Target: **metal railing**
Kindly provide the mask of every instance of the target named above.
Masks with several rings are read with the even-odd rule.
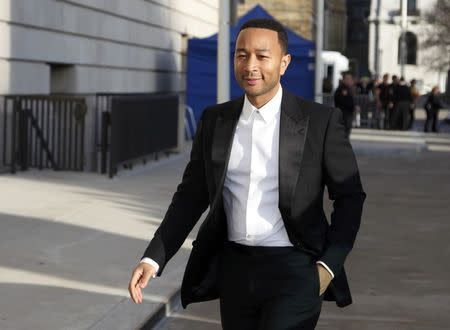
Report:
[[[154,95],[168,94],[165,92],[141,93],[111,93],[103,92],[101,93],[97,93],[95,97],[95,120],[94,126],[95,144],[97,152],[100,152],[100,170],[101,174],[106,174],[109,161],[108,160],[110,152],[111,130],[110,131],[111,120],[112,102],[113,98],[122,97],[144,97]]]
[[[100,171],[103,175],[108,172],[110,179],[117,172],[119,165],[131,169],[135,160],[142,159],[145,164],[148,156],[153,156],[156,160],[161,152],[167,153],[177,145],[178,131],[178,94],[157,92],[155,93],[102,93],[96,94],[95,135],[97,149],[100,153]]]
[[[87,110],[85,99],[67,96],[45,95],[10,95],[4,97],[2,110],[3,114],[2,119],[3,123],[2,164],[10,168],[10,173],[15,173],[18,165],[23,171],[31,167],[42,169],[49,168],[56,170],[67,170],[82,171],[84,166],[84,141],[85,117]]]

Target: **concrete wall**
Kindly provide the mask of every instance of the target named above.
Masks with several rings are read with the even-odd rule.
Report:
[[[401,68],[398,62],[398,41],[401,35],[400,18],[396,12],[400,9],[400,1],[381,0],[379,34],[380,74],[387,73],[400,75]],[[430,9],[437,0],[424,0],[416,2],[422,16],[412,16],[408,18],[408,25],[407,30],[414,33],[418,37],[417,65],[405,65],[405,77],[408,81],[414,78],[418,80],[422,93],[428,92],[433,85],[439,85],[443,91],[445,87],[446,72],[440,72],[429,69],[426,64],[426,55],[430,50],[424,49],[421,45],[424,35],[424,31],[427,26],[423,19],[423,13]],[[369,66],[371,71],[375,72],[375,24],[371,22],[369,37]],[[376,14],[376,5],[377,1],[372,1],[370,20],[374,21]]]
[[[150,92],[159,91],[179,93],[183,104],[185,99],[186,83],[186,53],[188,37],[205,37],[218,31],[218,0],[34,0],[0,0],[0,78],[0,95],[15,94],[38,94],[59,93],[83,95],[89,98],[88,103],[93,104],[93,94],[100,92]],[[184,108],[180,106],[179,147],[184,141]],[[89,139],[85,148],[91,153],[86,159],[94,159],[93,140]],[[93,128],[93,123],[87,123],[88,130]]]
[[[217,31],[217,11],[218,1],[189,1],[189,7],[185,1],[102,0],[69,0],[65,1],[49,0],[10,0],[0,2],[0,63],[2,63],[2,73],[8,72],[12,82],[23,74],[19,68],[26,65],[28,70],[32,65],[40,69],[31,70],[27,78],[32,85],[22,86],[1,84],[0,94],[23,93],[42,93],[46,86],[47,92],[51,92],[51,83],[42,84],[42,65],[46,65],[50,76],[50,63],[73,65],[77,70],[68,70],[67,79],[71,82],[65,92],[78,93],[94,93],[100,90],[132,92],[167,89],[180,92],[181,84],[173,84],[173,75],[183,75],[184,35],[204,37]],[[126,84],[118,79],[110,80],[120,72],[124,73],[128,80]],[[89,79],[92,75],[91,68],[101,77],[93,80]],[[162,86],[153,82],[165,79],[169,82]]]

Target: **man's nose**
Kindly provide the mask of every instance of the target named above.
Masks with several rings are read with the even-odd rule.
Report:
[[[245,71],[249,72],[253,72],[257,71],[257,64],[256,57],[254,56],[249,56],[245,64],[245,68],[244,66]]]

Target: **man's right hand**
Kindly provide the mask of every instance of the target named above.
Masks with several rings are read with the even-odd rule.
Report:
[[[128,289],[130,296],[134,303],[139,304],[137,303],[142,303],[143,299],[142,291],[141,290],[146,287],[149,281],[156,274],[156,270],[153,266],[146,263],[142,262],[133,270],[132,276],[129,285]]]

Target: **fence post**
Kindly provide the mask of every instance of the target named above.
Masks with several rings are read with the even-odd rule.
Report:
[[[105,174],[106,172],[107,162],[108,140],[108,130],[110,122],[110,116],[109,112],[103,110],[102,114],[101,139],[101,174]]]
[[[28,153],[28,124],[30,116],[31,110],[29,109],[22,109],[18,108],[19,120],[19,159],[21,166],[21,171],[27,171],[29,166]]]
[[[15,99],[14,99],[13,103],[12,116],[12,122],[11,143],[11,174],[15,174],[16,172],[16,164],[17,152],[16,148],[17,132],[18,121],[17,117],[19,110],[20,112],[19,101]]]

